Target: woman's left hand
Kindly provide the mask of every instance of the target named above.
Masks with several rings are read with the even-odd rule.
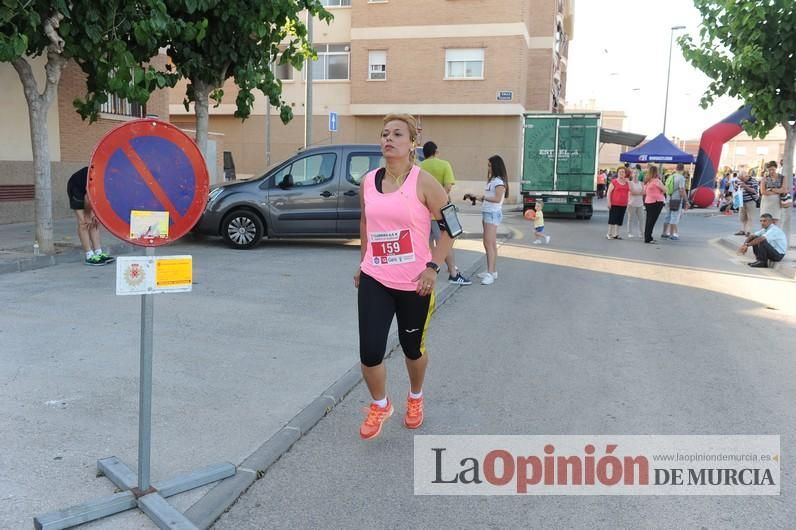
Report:
[[[437,277],[437,273],[430,268],[427,268],[417,276],[414,280],[417,284],[416,293],[422,296],[429,296],[434,289]]]

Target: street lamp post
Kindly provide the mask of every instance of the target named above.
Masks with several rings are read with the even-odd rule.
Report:
[[[662,132],[665,137],[669,95],[669,87],[671,67],[671,63],[673,43],[673,38],[675,30],[680,30],[685,29],[685,26],[680,25],[671,27],[670,43],[668,64],[667,73],[666,94],[664,112],[663,124],[663,128]]]
[[[306,73],[305,98],[305,126],[304,147],[306,148],[312,145],[312,129],[313,107],[313,63],[308,58],[305,63]],[[310,46],[313,46],[313,14],[307,9],[307,21],[306,25],[307,33],[307,40]]]

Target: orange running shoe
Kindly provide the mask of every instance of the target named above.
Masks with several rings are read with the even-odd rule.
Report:
[[[410,429],[418,429],[422,424],[424,419],[423,408],[423,397],[416,399],[407,396],[407,409],[404,421],[405,426]]]
[[[393,414],[394,410],[391,402],[388,400],[387,408],[382,408],[372,402],[368,409],[364,409],[367,411],[367,416],[360,428],[360,437],[365,440],[377,437],[380,433],[384,422]]]

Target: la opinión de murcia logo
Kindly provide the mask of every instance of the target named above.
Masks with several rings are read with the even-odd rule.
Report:
[[[584,447],[585,456],[555,456],[555,447],[551,444],[546,444],[543,449],[545,456],[516,456],[507,450],[499,449],[490,451],[480,460],[474,457],[466,457],[459,462],[460,471],[456,472],[455,466],[444,462],[445,448],[431,448],[435,454],[436,468],[436,478],[431,482],[437,484],[446,483],[479,484],[485,481],[494,486],[505,486],[514,482],[517,493],[526,493],[529,485],[543,484],[548,486],[585,485],[601,484],[611,486],[621,482],[625,485],[649,485],[649,460],[644,456],[625,456],[621,459],[613,454],[617,447],[616,443],[605,447],[605,454],[596,456],[596,447],[590,443]],[[455,468],[453,473],[443,473],[443,467]]]
[[[532,444],[523,449],[517,439],[538,437],[505,437],[475,436],[469,437],[415,436],[415,493],[420,494],[656,494],[712,495],[717,494],[779,494],[779,437],[767,437],[767,445],[753,444],[750,452],[743,453],[744,446],[728,442],[748,442],[747,437],[714,437],[722,440],[710,440],[710,436],[678,437],[625,436],[633,443],[611,443],[610,437],[595,437],[609,439],[604,443],[586,443],[578,447],[566,439],[562,450],[554,443]],[[701,452],[698,459],[692,456],[698,453],[656,452],[675,448],[673,442],[680,442],[679,448]],[[425,439],[456,439],[454,444],[436,443]],[[489,444],[489,438],[508,439],[509,443]],[[724,452],[734,448],[741,449],[733,454]],[[704,454],[706,449],[723,451]],[[644,449],[639,442],[646,443],[650,449]]]

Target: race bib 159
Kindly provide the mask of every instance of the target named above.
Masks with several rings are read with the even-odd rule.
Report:
[[[411,230],[405,229],[385,232],[370,232],[369,237],[372,250],[373,259],[372,261],[374,265],[392,265],[416,261],[410,231]]]

